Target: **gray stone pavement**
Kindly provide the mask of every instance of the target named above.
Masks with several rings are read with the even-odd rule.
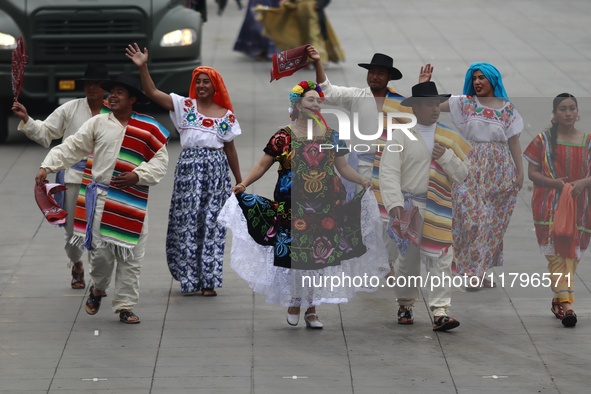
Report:
[[[462,325],[451,333],[433,333],[424,301],[415,306],[415,326],[396,325],[394,291],[386,287],[360,296],[343,305],[322,305],[318,310],[326,329],[317,332],[286,325],[284,308],[265,304],[227,265],[218,298],[182,297],[166,266],[164,246],[173,167],[180,150],[177,139],[170,142],[171,163],[168,176],[150,194],[150,240],[143,269],[140,302],[136,310],[143,323],[133,327],[119,323],[106,298],[99,314],[91,317],[84,312],[85,292],[70,290],[61,232],[43,221],[33,199],[33,178],[47,150],[24,139],[12,122],[10,140],[0,150],[0,393],[115,393],[132,394],[229,393],[284,394],[308,392],[369,394],[380,393],[588,393],[591,352],[591,271],[588,254],[581,263],[575,281],[579,322],[575,329],[564,329],[550,312],[550,289],[510,282],[511,274],[546,273],[545,259],[538,253],[530,212],[531,183],[526,180],[505,239],[505,266],[494,271],[505,275],[506,285],[473,293],[454,291],[452,312]],[[591,3],[577,0],[455,1],[418,0],[409,4],[391,0],[333,0],[327,12],[347,52],[347,62],[329,67],[327,73],[335,84],[365,86],[365,73],[356,63],[369,61],[374,52],[390,53],[406,78],[392,85],[408,95],[421,65],[428,61],[436,65],[434,78],[441,92],[460,93],[467,64],[476,61],[490,61],[501,69],[507,89],[528,124],[521,138],[523,147],[549,123],[552,97],[566,90],[581,98],[581,129],[589,130],[591,123],[589,60],[591,56]],[[244,133],[237,141],[243,174],[257,161],[270,134],[287,122],[288,91],[298,80],[314,78],[312,71],[301,71],[294,76],[269,84],[269,62],[254,62],[231,50],[243,17],[231,1],[222,17],[215,15],[215,4],[210,0],[210,19],[204,29],[203,60],[223,73]],[[271,171],[248,191],[270,195],[276,175]]]

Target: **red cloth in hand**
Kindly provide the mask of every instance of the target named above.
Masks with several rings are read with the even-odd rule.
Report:
[[[308,58],[307,47],[310,45],[306,45],[295,48],[274,54],[272,58],[271,79],[270,83],[274,80],[278,80],[284,77],[289,76],[301,69],[306,67]]]
[[[414,206],[410,209],[403,209],[399,218],[390,218],[388,233],[396,242],[400,253],[405,254],[409,243],[412,243],[415,247],[419,247],[420,233],[419,235],[421,216],[418,207]]]
[[[57,193],[64,191],[67,189],[64,185],[53,183],[47,183],[41,186],[35,184],[35,199],[38,205],[48,222],[57,225],[66,223],[67,212],[63,209],[62,209],[51,195]]]
[[[570,258],[577,258],[576,253],[576,249],[578,242],[578,233],[576,216],[577,212],[577,204],[575,199],[572,195],[573,185],[567,182],[563,188],[559,199],[557,208],[554,214],[554,218],[550,233],[554,235],[554,245],[555,255]]]

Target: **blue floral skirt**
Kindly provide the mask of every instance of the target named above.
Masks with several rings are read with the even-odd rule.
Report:
[[[227,157],[222,149],[191,148],[182,150],[175,169],[173,193],[170,206],[166,247],[167,263],[173,278],[180,282],[181,292],[186,293],[196,292],[202,289],[222,286],[222,268],[226,234],[226,228],[217,222],[217,217],[231,191],[231,182]]]

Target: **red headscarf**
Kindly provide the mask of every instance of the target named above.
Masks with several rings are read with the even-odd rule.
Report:
[[[230,98],[222,77],[216,70],[211,67],[205,66],[201,66],[194,69],[192,75],[192,79],[189,92],[189,97],[197,99],[196,84],[196,80],[199,74],[206,74],[212,82],[215,92],[213,96],[213,101],[222,107],[234,112]]]

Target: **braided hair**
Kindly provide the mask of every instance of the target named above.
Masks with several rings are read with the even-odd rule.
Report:
[[[551,149],[550,154],[550,159],[553,163],[554,159],[555,151],[557,144],[557,139],[558,135],[557,131],[558,127],[558,122],[553,119],[551,120],[552,125],[549,129],[550,139],[550,145]],[[555,114],[559,106],[565,99],[569,98],[573,100],[578,109],[578,103],[576,97],[569,93],[561,93],[554,98],[553,103],[553,108],[552,113]]]

